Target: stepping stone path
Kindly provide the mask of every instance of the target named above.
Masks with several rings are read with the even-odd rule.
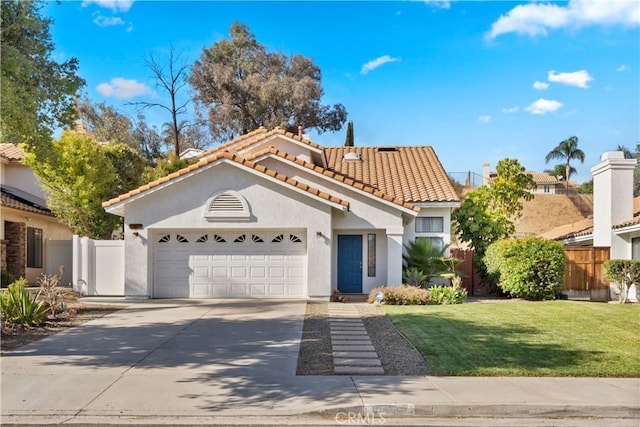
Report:
[[[329,303],[328,308],[334,366],[334,373],[341,375],[384,375],[384,370],[378,355],[368,335],[355,305],[344,303]]]

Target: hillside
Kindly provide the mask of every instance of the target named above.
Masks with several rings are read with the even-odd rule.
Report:
[[[526,236],[535,235],[559,226],[579,221],[585,218],[581,213],[566,195],[553,195],[537,194],[531,201],[525,202],[522,217],[516,223],[516,236]]]

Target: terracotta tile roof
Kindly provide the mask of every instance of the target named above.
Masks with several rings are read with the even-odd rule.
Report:
[[[36,213],[49,216],[55,216],[49,209],[38,207],[4,191],[0,192],[0,206],[5,207],[12,208],[27,212]]]
[[[593,218],[587,218],[574,223],[566,224],[555,228],[539,235],[539,237],[555,240],[562,240],[573,237],[577,237],[587,235],[593,232]]]
[[[456,202],[460,200],[434,151],[431,146],[407,147],[328,147],[324,149],[329,169],[351,178],[360,183],[367,183],[385,194],[411,203],[420,202]],[[343,156],[348,153],[356,153],[361,158],[357,160],[344,160]]]
[[[216,154],[214,156],[203,158],[198,162],[171,174],[142,186],[129,192],[107,201],[102,204],[103,207],[107,207],[128,199],[134,196],[203,167],[220,159],[227,159],[255,170],[268,176],[276,179],[294,187],[331,202],[349,208],[349,202],[315,188],[260,165],[252,162],[235,154],[224,151]]]
[[[613,229],[619,229],[627,227],[638,224],[640,224],[640,197],[636,197],[633,201],[633,213],[634,217],[631,219],[615,225],[614,224]]]
[[[337,172],[329,170],[305,161],[273,147],[269,147],[248,157],[249,161],[265,155],[271,154],[295,163],[308,169],[321,174],[327,177],[343,183],[373,195],[384,200],[417,212],[421,209],[411,204],[406,202],[399,198],[387,195],[373,187],[364,183],[356,181],[353,179]]]
[[[278,128],[271,130],[261,127],[261,128],[222,144],[199,155],[198,158],[203,158],[222,151],[227,151],[238,152],[262,141],[274,135],[283,135],[317,149],[323,149],[320,145],[313,142],[307,139],[294,134],[283,129]]]
[[[526,173],[531,174],[534,180],[538,185],[553,184],[558,184],[559,182],[557,178],[547,173],[543,173],[532,171],[526,171]]]
[[[0,146],[0,157],[1,157],[9,161],[21,161],[24,157],[24,153],[17,145],[9,143],[2,143]]]

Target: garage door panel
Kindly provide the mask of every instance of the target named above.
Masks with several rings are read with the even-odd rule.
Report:
[[[231,291],[231,296],[234,297],[245,297],[248,295],[247,290],[247,284],[245,283],[233,283],[230,285]]]
[[[250,289],[250,296],[253,297],[262,297],[266,296],[266,284],[259,284],[251,283],[250,285],[249,283]]]
[[[231,286],[225,283],[215,283],[210,285],[211,287],[211,292],[210,296],[215,297],[225,297],[229,296],[229,289]]]
[[[288,296],[293,297],[293,296],[298,297],[303,297],[304,295],[304,286],[301,284],[290,284],[287,286],[288,290]]]
[[[161,237],[164,241],[156,240],[154,255],[154,296],[159,298],[166,297],[192,297],[196,298],[219,297],[276,297],[280,298],[305,296],[306,245],[302,238],[307,233],[297,233],[283,232],[226,232],[186,233],[182,232],[164,233]]]
[[[272,283],[268,285],[269,287],[269,292],[268,290],[269,295],[274,296],[280,296],[284,297],[286,295],[285,292],[285,284],[283,283]]]

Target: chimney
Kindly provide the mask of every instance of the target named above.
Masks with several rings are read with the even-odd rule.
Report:
[[[483,179],[482,185],[484,186],[488,186],[490,182],[490,165],[488,162],[484,162],[486,163],[483,163],[483,171],[482,175]]]
[[[637,159],[625,159],[622,151],[611,151],[602,154],[600,163],[591,169],[594,187],[594,215],[593,245],[599,247],[611,247],[611,259],[622,258],[627,258],[631,255],[626,253],[624,244],[618,244],[617,240],[621,240],[613,231],[612,226],[633,218],[633,177]]]

